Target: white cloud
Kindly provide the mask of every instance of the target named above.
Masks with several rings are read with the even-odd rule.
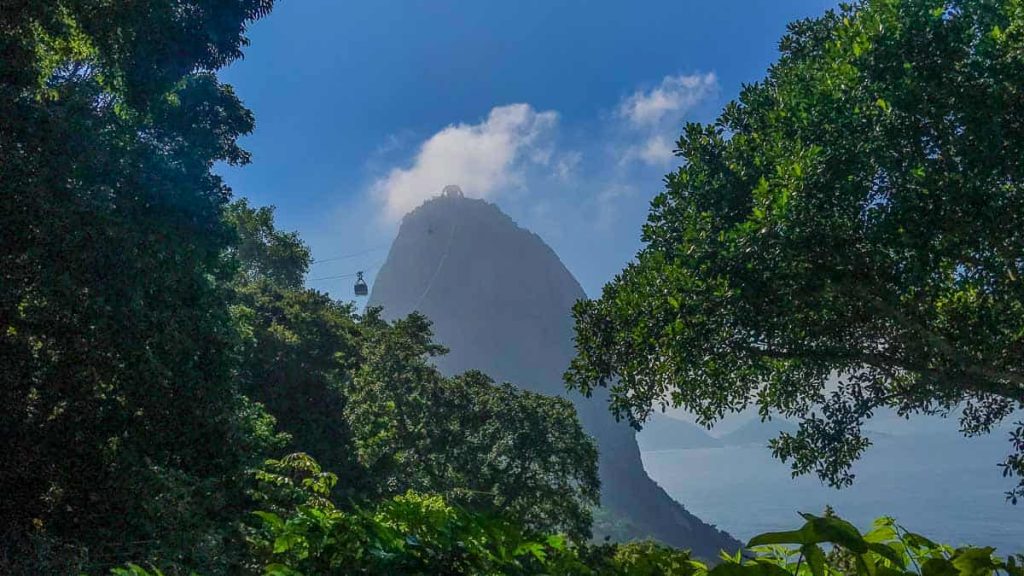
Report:
[[[655,189],[661,176],[675,159],[673,153],[682,121],[713,99],[719,88],[714,72],[665,76],[658,84],[638,90],[614,103],[610,113],[584,130],[576,126],[562,134],[559,112],[538,110],[525,103],[497,106],[476,122],[457,122],[419,141],[411,140],[408,135],[387,144],[372,169],[379,176],[370,186],[371,200],[381,211],[387,224],[391,224],[450,184],[458,184],[468,196],[500,200],[503,205],[524,215],[536,212],[535,204],[546,198],[553,206],[587,206],[596,208],[594,224],[607,227],[622,216],[623,206],[636,201],[637,189]],[[397,162],[393,150],[411,149],[411,158]]]
[[[650,165],[663,165],[669,163],[674,156],[675,145],[662,135],[653,135],[641,144],[632,146],[628,148],[623,160],[638,159]]]
[[[549,165],[552,160],[552,147],[550,143],[558,124],[558,114],[553,111],[536,112],[528,103],[494,107],[481,123],[450,125],[432,136],[421,145],[410,166],[392,170],[373,184],[373,193],[383,202],[386,218],[397,219],[429,198],[438,194],[446,184],[458,184],[468,196],[488,198],[521,180],[527,164]]]
[[[718,89],[718,82],[715,74],[711,72],[704,74],[665,76],[659,85],[649,90],[639,90],[621,101],[617,109],[617,116],[623,120],[626,136],[619,149],[620,163],[624,164],[636,161],[662,169],[673,160],[674,138],[678,134],[680,121],[694,108],[714,96]]]
[[[718,83],[716,75],[712,72],[704,74],[666,76],[658,86],[648,91],[639,90],[622,102],[619,107],[619,114],[636,127],[658,126],[664,119],[681,116],[717,91]]]

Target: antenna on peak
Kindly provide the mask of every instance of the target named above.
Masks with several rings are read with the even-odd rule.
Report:
[[[462,190],[459,186],[455,185],[448,185],[443,188],[442,193],[442,197],[449,198],[464,198],[464,194]]]

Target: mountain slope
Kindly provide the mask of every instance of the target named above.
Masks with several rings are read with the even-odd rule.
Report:
[[[405,217],[386,260],[374,282],[369,305],[383,307],[385,318],[397,318],[417,310],[432,319],[437,340],[452,351],[436,361],[439,368],[448,375],[477,368],[499,381],[507,381],[536,392],[566,396],[562,376],[573,355],[571,305],[586,294],[554,253],[538,236],[520,228],[493,204],[461,197],[461,193],[447,193],[422,205]],[[714,558],[720,548],[735,550],[739,543],[687,512],[645,474],[633,430],[615,421],[607,410],[607,395],[599,394],[592,398],[572,397],[583,425],[599,444],[603,507],[649,536],[674,545],[691,548],[700,556]]]
[[[658,413],[654,413],[636,436],[641,451],[669,450],[717,447],[721,446],[719,439],[711,436],[701,427],[689,422]]]
[[[735,430],[718,438],[724,445],[743,445],[756,444],[767,445],[770,440],[778,437],[781,432],[795,434],[799,426],[787,420],[777,418],[764,422],[756,418],[745,423]]]

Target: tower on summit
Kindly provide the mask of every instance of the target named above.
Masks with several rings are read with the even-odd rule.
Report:
[[[442,197],[447,198],[464,198],[463,192],[459,186],[455,185],[448,185],[443,188],[442,193]]]

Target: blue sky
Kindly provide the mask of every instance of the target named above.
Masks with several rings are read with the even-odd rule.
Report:
[[[525,227],[544,237],[592,296],[634,255],[650,198],[662,188],[662,176],[679,164],[669,153],[685,121],[711,121],[724,103],[736,96],[742,84],[759,80],[777,56],[777,42],[789,21],[822,13],[836,2],[817,0],[695,2],[528,1],[500,2],[281,0],[270,16],[252,27],[246,57],[221,73],[258,117],[256,132],[242,141],[255,157],[249,167],[220,169],[235,192],[260,205],[275,204],[279,226],[299,231],[322,262],[312,267],[310,285],[346,299],[351,297],[351,279],[311,280],[367,268],[371,279],[395,233],[400,215],[449,183],[460,184],[467,195],[492,200]],[[360,251],[359,257],[331,259]]]

